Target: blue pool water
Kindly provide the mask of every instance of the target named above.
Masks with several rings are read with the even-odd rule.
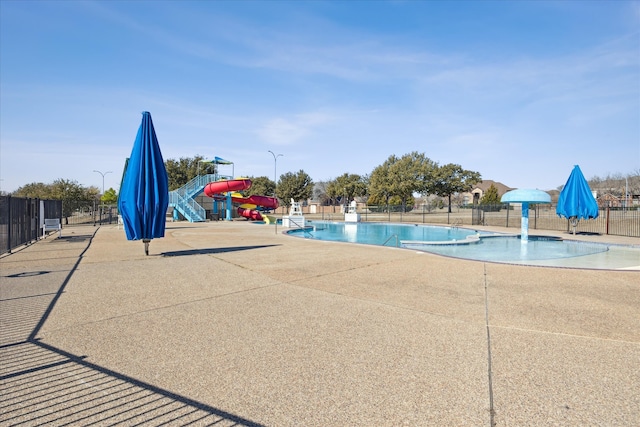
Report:
[[[288,233],[302,237],[311,238],[322,240],[339,241],[377,245],[396,246],[396,240],[447,241],[457,241],[464,240],[469,236],[477,235],[476,231],[467,229],[432,226],[419,226],[402,224],[380,223],[339,223],[316,221],[306,221],[312,228],[292,230]]]
[[[637,268],[640,264],[640,249],[628,247],[613,247],[598,243],[567,241],[552,237],[542,237],[530,236],[528,241],[522,242],[518,236],[485,232],[471,229],[436,226],[378,223],[339,223],[320,221],[308,221],[309,228],[288,231],[290,235],[313,239],[401,247],[453,257],[484,261],[536,265],[563,266],[582,268]]]

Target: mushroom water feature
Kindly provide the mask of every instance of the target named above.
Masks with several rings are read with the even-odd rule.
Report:
[[[528,240],[529,203],[539,204],[543,203],[548,204],[552,202],[549,194],[541,190],[531,189],[518,189],[507,192],[502,196],[501,201],[503,203],[521,203],[522,206],[521,211],[521,243],[526,244]]]

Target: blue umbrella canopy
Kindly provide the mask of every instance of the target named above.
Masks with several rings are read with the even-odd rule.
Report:
[[[599,214],[599,208],[586,180],[583,175],[578,165],[575,165],[563,189],[560,194],[556,210],[557,215],[570,219],[586,219],[597,218]]]
[[[167,207],[169,199],[168,192],[168,178],[163,159],[154,128],[150,112],[142,112],[143,116],[126,169],[121,186],[118,204],[126,235],[128,240],[143,240],[145,244],[145,251],[148,255],[148,243],[150,239],[164,237]]]

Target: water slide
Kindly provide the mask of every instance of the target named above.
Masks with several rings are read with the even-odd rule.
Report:
[[[232,196],[231,199],[233,203],[241,204],[238,208],[238,214],[243,217],[255,220],[263,220],[268,219],[260,213],[260,209],[275,209],[279,206],[277,198],[255,195],[247,197],[238,197]],[[234,193],[240,191],[249,189],[253,183],[248,179],[235,179],[233,180],[225,180],[208,183],[204,189],[205,195],[212,198],[229,192]]]

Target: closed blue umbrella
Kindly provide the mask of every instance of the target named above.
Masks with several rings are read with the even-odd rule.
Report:
[[[575,165],[563,189],[560,194],[556,210],[557,216],[568,218],[573,228],[574,235],[577,224],[580,219],[588,219],[597,218],[599,214],[599,208],[589,186],[578,165]]]
[[[142,120],[125,172],[118,201],[119,212],[122,216],[125,232],[128,240],[142,240],[145,244],[145,252],[148,256],[148,244],[151,239],[164,237],[165,231],[166,214],[168,206],[168,178],[163,159],[154,128],[150,112],[143,112]]]

